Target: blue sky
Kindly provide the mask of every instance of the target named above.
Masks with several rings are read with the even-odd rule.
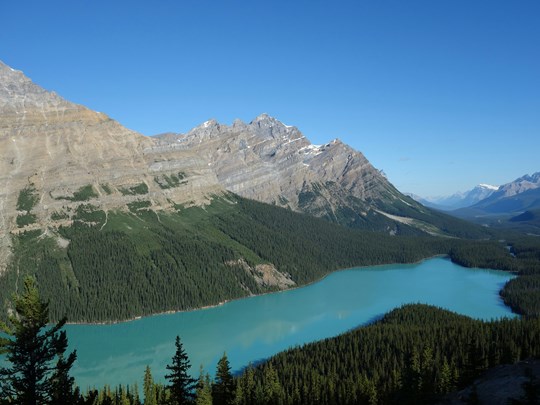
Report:
[[[501,184],[540,169],[540,0],[503,1],[359,1],[248,1],[166,0],[154,1],[20,1],[0,1],[0,60],[24,72],[38,84],[68,99],[105,113],[130,128],[147,135],[170,131],[182,133],[210,118],[229,124],[237,117],[248,122],[263,111],[301,130],[314,143],[324,143],[337,137],[364,153],[401,190],[428,196],[464,191],[479,183]]]

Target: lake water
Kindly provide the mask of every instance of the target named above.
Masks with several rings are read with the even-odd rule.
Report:
[[[213,375],[218,359],[226,352],[234,372],[250,363],[258,361],[290,347],[336,335],[373,320],[392,309],[407,303],[425,303],[438,306],[476,318],[485,319],[514,316],[497,294],[513,275],[499,271],[463,268],[444,258],[434,258],[415,265],[393,265],[351,269],[335,272],[317,283],[294,290],[237,300],[218,307],[188,312],[160,315],[113,325],[70,325],[66,327],[70,346],[77,349],[78,359],[73,369],[77,384],[84,389],[95,386],[141,383],[146,365],[150,365],[155,379],[161,382],[173,354],[175,336],[179,335],[191,361],[193,375],[197,377],[200,364]]]

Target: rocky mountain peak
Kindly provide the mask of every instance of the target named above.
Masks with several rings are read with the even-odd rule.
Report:
[[[30,108],[46,108],[50,106],[66,108],[74,105],[59,97],[56,93],[47,91],[41,87],[33,83],[22,71],[16,70],[0,62],[0,111],[4,114],[16,113],[21,114],[25,113]]]
[[[261,135],[267,138],[279,138],[291,133],[297,131],[295,127],[288,126],[283,123],[275,118],[270,116],[266,112],[256,117],[254,120],[250,122],[249,126],[260,135]]]
[[[520,178],[515,181],[517,182],[521,182],[536,183],[540,183],[540,172],[536,172],[531,175],[525,175]]]
[[[501,196],[503,195],[507,197],[522,193],[529,190],[540,188],[540,172],[537,172],[531,175],[525,175],[511,182],[501,186],[497,192],[497,196]]]
[[[220,136],[227,127],[220,124],[216,119],[210,119],[192,129],[184,135],[178,135],[181,137],[185,137],[186,140],[195,140],[199,142],[210,139]]]
[[[247,126],[247,124],[243,121],[242,120],[237,118],[237,119],[234,120],[232,125],[233,129],[245,129]]]

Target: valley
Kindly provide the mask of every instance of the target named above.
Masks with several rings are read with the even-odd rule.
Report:
[[[252,362],[262,363],[238,376],[235,384],[241,388],[250,374],[265,388],[269,366],[275,367],[279,376],[280,403],[313,403],[316,394],[335,404],[339,395],[348,401],[373,402],[373,388],[387,401],[399,394],[413,403],[467,384],[479,371],[505,360],[522,360],[521,354],[539,355],[528,343],[537,341],[540,310],[540,246],[536,237],[538,173],[499,187],[477,190],[473,205],[447,214],[425,206],[399,191],[363,154],[336,138],[316,146],[298,129],[264,113],[247,123],[236,119],[230,126],[211,119],[183,134],[169,133],[148,137],[128,129],[106,115],[68,101],[32,82],[26,75],[0,62],[0,319],[5,320],[18,310],[12,301],[13,294],[20,294],[29,278],[36,281],[51,323],[67,318],[71,346],[81,354],[72,371],[82,389],[107,385],[129,386],[142,377],[144,365],[151,365],[159,383],[163,382],[175,335],[182,334],[193,362],[213,369],[224,350],[229,354],[235,373]],[[281,360],[344,341],[372,330],[382,330],[386,340],[384,367],[350,370],[356,380],[350,394],[334,392],[337,372],[305,375],[306,385],[290,384],[290,374],[299,361]],[[469,364],[472,355],[462,352],[455,359],[439,351],[422,370],[441,378],[443,357],[449,369],[466,374],[452,377],[451,382],[431,381],[429,388],[403,393],[399,375],[420,381],[407,364],[414,351],[429,351],[439,330],[427,328],[430,344],[408,332],[421,330],[416,323],[427,315],[441,323],[453,319],[478,340],[475,355],[490,343],[485,331],[505,330],[509,335],[482,364]],[[481,320],[509,316],[513,321],[480,322],[421,305],[394,309],[421,301]],[[483,215],[505,215],[512,228],[484,222]],[[406,338],[390,330],[399,313],[411,317],[394,328],[409,333]],[[354,358],[358,350],[349,347],[344,353]],[[321,343],[288,349],[324,338]],[[401,343],[389,343],[397,336]]]
[[[380,318],[387,312],[408,303],[420,303],[429,304],[478,319],[516,318],[510,309],[502,304],[498,291],[512,276],[505,272],[462,268],[445,258],[433,258],[416,264],[375,266],[349,269],[333,273],[320,281],[305,287],[283,292],[236,300],[214,308],[154,316],[114,325],[70,325],[66,327],[72,349],[78,350],[78,362],[72,371],[80,387],[101,387],[105,385],[130,385],[142,378],[145,364],[151,366],[156,382],[164,382],[165,367],[173,350],[174,337],[180,333],[193,367],[192,371],[195,378],[200,365],[212,375],[223,352],[227,353],[233,372],[238,373],[251,363],[256,363],[289,348],[336,336]],[[131,336],[127,342],[124,336]]]

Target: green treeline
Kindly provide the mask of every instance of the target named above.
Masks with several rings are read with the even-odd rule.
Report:
[[[510,283],[503,293],[506,302],[522,314],[539,315],[540,293],[538,286],[539,247],[534,237],[512,241],[513,258],[503,243],[427,236],[397,236],[349,228],[273,206],[231,196],[229,201],[218,199],[205,208],[180,208],[177,213],[162,214],[141,207],[133,213],[105,212],[89,205],[82,205],[77,209],[74,226],[59,229],[57,237],[46,236],[39,230],[26,232],[14,238],[14,254],[11,267],[0,279],[0,302],[6,310],[7,303],[21,275],[34,274],[41,287],[43,297],[50,301],[51,320],[57,320],[66,314],[71,321],[102,322],[127,319],[137,316],[173,310],[185,310],[215,304],[231,299],[275,290],[276,287],[260,285],[238,262],[242,258],[251,266],[271,262],[280,272],[288,274],[299,286],[314,281],[334,270],[356,266],[415,262],[434,255],[447,254],[457,263],[470,267],[484,267],[516,271],[523,275]]]
[[[520,276],[507,283],[501,293],[505,303],[518,313],[529,316],[540,317],[540,242],[538,237],[521,237],[510,242],[511,250],[520,264],[519,271]]]
[[[286,404],[411,404],[432,402],[444,394],[470,383],[484,371],[497,365],[513,363],[526,358],[540,356],[540,319],[519,319],[488,322],[478,321],[430,306],[422,305],[408,305],[392,311],[377,322],[336,337],[289,350],[274,356],[264,363],[243,373],[238,379],[238,386],[242,387],[243,397],[241,404],[265,403]],[[275,399],[270,402],[264,402],[264,393],[270,385],[275,385]]]
[[[217,405],[297,405],[326,404],[330,405],[365,404],[406,404],[437,403],[448,393],[466,386],[488,369],[501,364],[511,364],[524,359],[540,357],[540,319],[507,319],[488,322],[476,320],[428,305],[414,304],[395,309],[373,324],[359,328],[339,336],[284,351],[255,366],[250,365],[234,379],[225,353],[218,363],[214,380],[201,370],[197,383],[187,374],[190,364],[178,337],[176,343],[177,349],[167,369],[171,371],[166,385],[154,381],[149,366],[144,371],[144,387],[122,386],[88,390],[85,394],[76,389],[77,405],[170,405],[174,404]],[[464,398],[472,403],[475,398]],[[540,394],[537,387],[534,396]]]
[[[95,389],[82,394],[70,372],[76,358],[76,351],[66,354],[68,338],[63,328],[66,318],[54,325],[49,324],[49,305],[40,298],[34,278],[25,277],[23,293],[14,295],[13,306],[15,313],[10,315],[7,323],[1,322],[0,353],[6,357],[0,368],[0,404],[43,405],[170,405],[192,404],[221,405],[263,404],[267,405],[310,404],[412,404],[437,402],[446,394],[469,384],[488,369],[501,364],[510,364],[528,358],[540,358],[540,318],[505,319],[489,322],[479,321],[428,305],[410,304],[389,312],[379,321],[338,336],[281,352],[255,367],[250,366],[234,379],[225,352],[218,364],[214,381],[201,369],[198,381],[190,376],[191,364],[178,335],[175,342],[176,350],[167,369],[167,385],[155,383],[149,367],[145,368],[142,397],[137,386]],[[539,397],[538,387],[529,386],[525,400]]]

